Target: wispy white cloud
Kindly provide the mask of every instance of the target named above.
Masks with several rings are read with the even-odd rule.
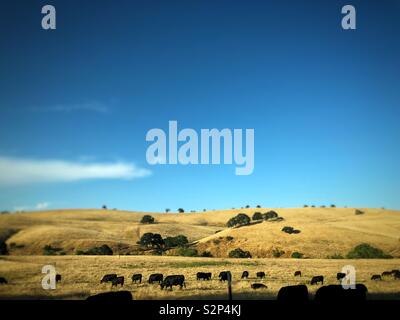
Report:
[[[36,203],[35,209],[38,210],[43,210],[47,209],[50,205],[50,203],[48,202],[41,202],[37,204]]]
[[[27,211],[31,211],[35,210],[36,211],[40,211],[45,210],[49,208],[50,204],[49,202],[41,202],[34,205],[30,205],[16,206],[13,208],[15,212]]]
[[[91,179],[132,179],[144,177],[150,175],[151,171],[138,167],[131,163],[122,162],[108,163],[91,162],[91,163],[74,162],[61,160],[47,160],[25,159],[4,157],[0,157],[0,185],[17,185],[37,183],[62,182],[68,182]]]
[[[93,102],[89,102],[77,104],[61,104],[50,106],[41,106],[33,107],[32,110],[40,112],[55,112],[68,113],[78,111],[88,111],[100,113],[106,113],[110,112],[110,107],[100,102],[92,101]]]

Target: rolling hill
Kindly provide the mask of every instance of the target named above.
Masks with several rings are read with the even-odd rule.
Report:
[[[0,236],[6,237],[11,255],[43,255],[43,247],[47,245],[60,248],[67,254],[75,254],[77,250],[86,250],[92,247],[107,244],[118,254],[139,254],[137,240],[146,232],[160,233],[163,237],[181,234],[186,235],[199,252],[209,251],[216,257],[227,257],[229,251],[238,248],[250,251],[253,257],[273,257],[273,250],[285,251],[281,257],[290,257],[292,252],[300,252],[307,258],[323,258],[336,254],[344,255],[352,248],[361,243],[368,243],[383,250],[394,257],[400,257],[400,211],[377,209],[361,209],[365,214],[355,216],[355,208],[296,208],[274,209],[284,220],[279,222],[275,221],[267,221],[238,228],[226,228],[226,222],[232,217],[241,212],[252,216],[255,211],[266,212],[272,208],[245,209],[227,210],[177,214],[173,213],[151,213],[110,210],[79,209],[7,214],[0,215]],[[144,214],[150,214],[155,218],[157,223],[145,226],[139,222]],[[281,231],[283,226],[291,226],[301,231],[299,234],[288,234]]]

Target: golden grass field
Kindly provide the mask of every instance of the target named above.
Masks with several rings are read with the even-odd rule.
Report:
[[[83,299],[90,295],[111,290],[127,290],[131,291],[135,299],[227,299],[227,285],[218,281],[217,277],[220,271],[231,270],[233,277],[232,289],[235,299],[275,299],[278,291],[282,286],[297,284],[309,284],[310,278],[314,275],[324,275],[327,284],[337,284],[336,275],[345,264],[352,264],[357,270],[357,281],[365,284],[369,291],[368,299],[400,299],[400,281],[389,278],[379,281],[370,281],[371,274],[400,267],[400,259],[382,260],[339,260],[317,259],[245,259],[199,258],[143,256],[9,256],[1,258],[0,269],[0,274],[9,280],[9,284],[0,286],[0,299],[27,299],[31,298],[52,299]],[[186,279],[186,288],[181,290],[175,286],[173,290],[161,290],[158,284],[132,284],[130,278],[133,273],[142,273],[146,280],[151,273],[161,272],[165,275],[172,274],[184,274]],[[63,280],[55,290],[42,290],[41,285],[41,267],[47,264],[55,265],[57,272],[62,274]],[[123,289],[111,289],[111,284],[100,284],[100,280],[105,273],[114,273],[125,276],[126,283]],[[213,281],[196,281],[196,275],[197,271],[213,272]],[[250,288],[250,284],[255,282],[267,284],[267,289],[254,291]],[[260,281],[254,278],[257,271],[263,271],[267,274],[266,279]],[[241,272],[247,269],[250,273],[250,280],[240,280]],[[303,274],[301,278],[292,276],[295,270],[302,270]],[[307,285],[312,295],[319,286]]]
[[[150,213],[109,210],[63,210],[0,215],[0,235],[11,234],[7,241],[11,255],[0,257],[0,275],[7,278],[9,284],[0,286],[0,298],[49,298],[80,299],[94,293],[110,290],[110,285],[98,283],[105,273],[116,273],[129,277],[135,272],[143,273],[146,278],[152,271],[165,274],[184,274],[187,280],[187,289],[175,289],[171,292],[161,291],[158,286],[145,284],[134,285],[126,278],[126,289],[131,290],[137,299],[178,299],[203,298],[226,299],[226,285],[216,280],[217,273],[224,270],[232,270],[234,279],[233,287],[235,298],[258,299],[274,299],[279,288],[285,285],[307,283],[313,275],[324,275],[329,283],[336,283],[336,274],[346,264],[355,265],[357,272],[357,280],[366,284],[369,290],[369,298],[400,298],[400,282],[389,278],[377,283],[369,280],[372,274],[400,268],[400,211],[359,208],[366,213],[356,216],[353,208],[273,208],[285,220],[280,222],[265,221],[258,224],[232,229],[226,228],[226,222],[235,215],[242,212],[252,216],[255,211],[266,212],[272,208],[253,208],[178,214],[174,213]],[[136,242],[146,231],[159,233],[164,237],[182,234],[187,236],[199,253],[208,250],[215,258],[191,258],[183,257],[136,255],[140,252]],[[346,255],[349,250],[361,243],[369,243],[396,258],[387,260],[333,260],[324,258],[334,254]],[[62,274],[63,280],[55,291],[46,291],[41,288],[41,267],[46,264],[55,264],[58,272]],[[269,288],[264,291],[252,291],[249,285],[257,280],[253,279],[240,281],[238,278],[245,269],[253,276],[256,271],[265,271],[268,277],[263,281]],[[75,256],[76,250],[84,250],[107,243],[114,250],[114,256]],[[227,259],[229,251],[238,248],[251,251],[252,259]],[[62,248],[66,256],[42,256],[45,245]],[[213,272],[214,281],[206,282],[195,281],[197,271]],[[156,218],[156,224],[146,225],[138,223],[144,214],[149,214]],[[302,231],[300,234],[287,234],[281,231],[283,226],[291,226]],[[291,254],[294,250],[303,253],[306,259],[290,259]],[[272,249],[285,250],[283,257],[273,258]],[[292,273],[297,270],[302,270],[303,278],[294,278]],[[311,292],[317,288],[309,286]]]

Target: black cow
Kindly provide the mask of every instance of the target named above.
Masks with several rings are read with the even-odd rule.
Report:
[[[8,283],[6,279],[4,277],[0,277],[0,284],[7,284]]]
[[[267,289],[267,286],[263,284],[259,283],[253,283],[252,285],[251,283],[251,288],[255,290],[258,289]]]
[[[314,300],[317,302],[331,302],[329,303],[340,301],[345,302],[366,301],[366,295],[368,291],[365,285],[361,284],[356,284],[356,288],[354,289],[349,288],[345,289],[340,285],[330,285],[319,288],[316,292]]]
[[[220,281],[228,281],[228,277],[229,275],[231,279],[232,279],[230,271],[222,271],[221,273],[220,271],[219,277]]]
[[[249,272],[247,271],[243,271],[241,278],[242,279],[247,279],[249,276]]]
[[[382,280],[382,279],[381,275],[375,275],[377,274],[373,275],[372,274],[371,280]]]
[[[170,287],[171,291],[173,286],[177,286],[179,285],[181,290],[183,287],[184,286],[186,288],[184,275],[170,275],[166,277],[165,278],[160,285],[161,289],[167,288]]]
[[[56,283],[57,283],[61,281],[62,277],[60,274],[56,274],[56,279],[55,277]]]
[[[318,284],[320,281],[323,286],[323,283],[324,277],[322,276],[315,276],[313,277],[312,278],[310,283],[311,285]]]
[[[400,279],[400,271],[397,271],[394,275],[394,279]]]
[[[131,292],[127,291],[115,291],[111,292],[106,292],[90,296],[85,300],[89,301],[100,302],[107,301],[124,302],[131,301],[133,298]]]
[[[295,271],[294,276],[297,277],[295,276],[300,276],[301,278],[302,273],[301,275],[301,271]]]
[[[307,302],[309,299],[307,286],[305,285],[295,285],[291,286],[286,286],[281,288],[278,293],[277,300],[281,302],[288,303],[286,302],[297,303]]]
[[[163,275],[161,274],[152,274],[149,276],[148,283],[151,284],[155,282],[158,282],[160,285],[163,280]]]
[[[111,282],[113,279],[117,277],[117,274],[106,274],[106,276],[105,274],[100,282],[101,283]]]
[[[197,280],[211,280],[212,275],[211,273],[199,272],[197,274]]]
[[[119,283],[121,286],[121,288],[124,284],[124,276],[120,276],[115,278],[111,281],[112,283],[112,287],[116,286],[117,287]]]
[[[141,283],[142,281],[142,274],[133,274],[131,280],[132,278],[132,283],[136,283],[137,282]]]
[[[390,271],[386,271],[382,273],[382,277],[387,276],[391,276],[392,274],[392,272]]]
[[[392,275],[394,275],[399,272],[400,272],[400,270],[393,270],[391,271]]]
[[[264,277],[265,279],[265,272],[257,272],[256,274],[257,278],[263,279]]]
[[[341,273],[337,273],[337,280],[341,280],[345,278],[346,276],[346,274],[344,273],[339,272]]]

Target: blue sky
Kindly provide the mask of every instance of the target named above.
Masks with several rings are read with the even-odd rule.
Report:
[[[341,29],[341,9],[348,1],[116,1],[98,1],[50,1],[57,9],[57,29],[49,32],[41,29],[41,8],[47,1],[9,1],[1,3],[0,18],[0,120],[0,206],[1,210],[57,208],[97,208],[104,204],[112,208],[162,212],[165,208],[195,210],[262,205],[266,207],[296,207],[304,204],[394,208],[400,210],[400,127],[398,123],[400,112],[400,1],[350,1],[357,9],[357,31]],[[146,163],[146,132],[154,127],[167,130],[169,120],[177,120],[179,128],[211,128],[255,128],[255,169],[251,176],[235,176],[234,165],[151,166]]]

